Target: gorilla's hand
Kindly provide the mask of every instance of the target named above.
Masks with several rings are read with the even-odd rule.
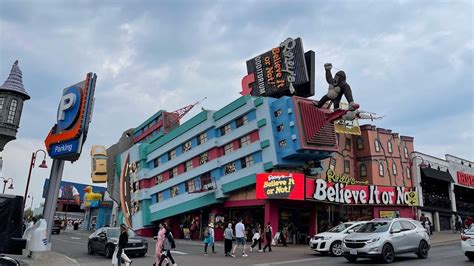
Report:
[[[332,64],[330,63],[326,63],[325,62],[324,67],[326,70],[331,70],[332,66]]]

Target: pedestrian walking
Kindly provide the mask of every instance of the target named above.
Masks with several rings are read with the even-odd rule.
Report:
[[[253,242],[250,248],[250,252],[253,252],[253,250],[257,244],[258,242],[259,247],[258,251],[261,252],[262,252],[261,241],[261,230],[260,225],[257,225],[257,227],[254,234],[252,238],[252,242]]]
[[[160,223],[158,226],[159,227],[158,230],[159,230],[156,238],[157,240],[155,248],[155,261],[154,265],[159,265],[162,255],[163,249],[163,245],[165,237],[166,230],[163,225],[163,224]]]
[[[173,236],[171,232],[167,226],[166,227],[166,223],[164,226],[166,231],[165,230],[165,235],[163,243],[163,248],[162,255],[160,259],[159,266],[161,266],[163,261],[167,259],[171,262],[173,266],[177,266],[173,257],[172,258],[171,249],[175,249],[175,241]]]
[[[228,223],[228,227],[225,229],[224,234],[224,242],[225,252],[225,256],[231,256],[230,251],[231,253],[232,246],[232,242],[234,235],[232,227],[232,223]]]
[[[127,230],[128,230],[125,224],[121,224],[120,227],[120,233],[119,240],[117,246],[113,255],[112,264],[119,266],[123,265],[122,264],[122,260],[124,261],[126,266],[130,265],[132,262],[124,252],[124,248],[127,246],[128,242],[128,235]]]
[[[213,223],[211,223],[208,225],[207,232],[206,231],[205,234],[204,244],[205,244],[204,250],[204,254],[206,255],[208,254],[207,251],[208,246],[211,246],[212,248],[212,252],[216,254],[215,249],[214,241],[215,243],[214,227]]]
[[[263,249],[263,252],[265,252],[268,246],[269,252],[272,252],[271,248],[272,242],[273,230],[269,221],[265,229],[265,234],[266,244]]]
[[[241,217],[236,225],[235,230],[236,239],[236,243],[233,248],[231,256],[234,257],[235,257],[235,252],[238,246],[241,245],[243,246],[242,255],[243,257],[247,257],[248,256],[245,252],[246,247],[245,236],[245,227],[242,221],[243,221]]]

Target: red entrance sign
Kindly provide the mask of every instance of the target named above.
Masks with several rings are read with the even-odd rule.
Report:
[[[256,179],[256,199],[283,199],[300,200],[304,200],[304,186],[305,178],[304,174],[292,173],[258,173]]]
[[[474,175],[469,174],[461,172],[457,172],[457,180],[460,185],[468,186],[470,187],[474,187]]]

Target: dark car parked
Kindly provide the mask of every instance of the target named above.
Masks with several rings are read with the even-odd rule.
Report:
[[[62,228],[62,224],[61,220],[55,219],[53,223],[52,230],[52,234],[57,233],[55,234],[60,234],[60,232]]]
[[[94,254],[95,252],[102,253],[108,258],[111,258],[115,250],[118,240],[120,233],[119,227],[104,227],[97,230],[89,236],[88,243],[88,254]],[[128,230],[128,243],[125,249],[125,253],[128,255],[132,255],[143,256],[147,253],[148,249],[148,245],[147,241],[143,238],[136,235],[132,230]]]

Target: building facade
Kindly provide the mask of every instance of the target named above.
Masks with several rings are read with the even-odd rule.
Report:
[[[422,212],[431,220],[435,231],[448,230],[452,229],[455,215],[458,214],[464,219],[469,216],[474,218],[474,197],[471,196],[474,191],[474,163],[468,160],[447,154],[444,159],[439,158],[416,151],[413,155],[413,166],[414,179],[419,195],[419,216]]]
[[[308,236],[316,233],[324,220],[327,225],[343,220],[378,217],[380,212],[375,206],[378,202],[367,204],[369,211],[360,211],[361,207],[314,199],[316,179],[327,179],[327,170],[333,164],[336,175],[343,174],[355,177],[358,187],[354,188],[350,185],[345,188],[376,191],[379,185],[382,193],[399,186],[402,192],[411,187],[411,179],[405,175],[408,159],[404,154],[413,151],[413,139],[367,125],[360,137],[337,135],[333,124],[328,121],[328,110],[316,108],[313,101],[298,97],[286,97],[278,98],[243,96],[217,111],[204,110],[175,129],[165,133],[156,133],[147,138],[138,133],[143,124],[135,130],[134,136],[145,140],[139,141],[115,158],[114,169],[108,169],[108,173],[114,173],[123,188],[130,187],[130,202],[124,196],[121,200],[121,211],[118,215],[120,222],[127,220],[141,235],[153,235],[156,231],[157,223],[165,221],[170,225],[175,236],[186,238],[197,238],[207,223],[212,222],[216,225],[216,240],[220,239],[226,222],[235,222],[240,216],[249,229],[270,221],[275,229],[291,228],[299,235],[292,237],[298,242],[304,242]],[[381,210],[385,213],[396,210],[400,216],[411,216],[411,208],[406,208],[406,204],[391,204],[387,202]],[[279,179],[260,187],[258,181],[260,173],[268,173],[266,181]],[[268,188],[274,189],[278,194],[268,195]],[[328,160],[335,155],[335,164]],[[363,164],[365,171],[361,176],[360,170]],[[287,187],[279,186],[288,180]],[[145,124],[156,123],[148,119]],[[359,137],[364,144],[361,148]],[[384,173],[379,175],[381,167]]]

